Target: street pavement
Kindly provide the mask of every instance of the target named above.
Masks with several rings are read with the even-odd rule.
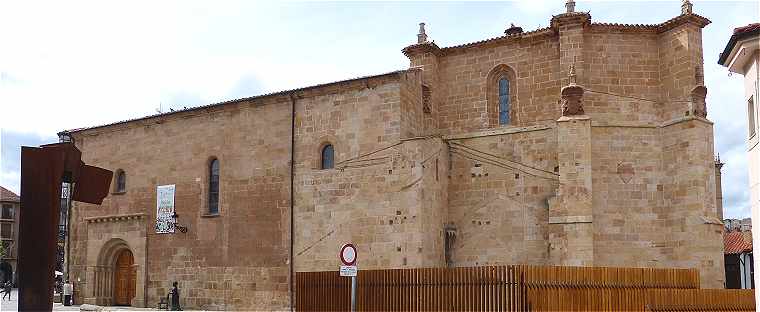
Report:
[[[11,295],[11,299],[10,301],[6,299],[0,302],[0,311],[4,312],[9,311],[18,311],[18,290],[14,289]],[[112,307],[103,307],[103,311],[158,311],[157,309],[141,308],[125,307],[121,307],[116,306]],[[68,306],[64,306],[60,303],[54,303],[53,307],[53,311],[80,311],[80,305]]]

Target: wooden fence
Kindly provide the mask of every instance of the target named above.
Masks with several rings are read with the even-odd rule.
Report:
[[[357,278],[357,311],[703,311],[717,310],[724,311],[754,311],[754,296],[752,291],[720,290],[699,290],[699,275],[695,269],[669,269],[529,266],[516,265],[457,268],[432,268],[377,270],[361,270]],[[340,277],[337,271],[324,272],[299,272],[296,276],[296,311],[348,311],[350,304],[350,278]]]
[[[499,266],[495,267],[450,268],[395,269],[385,270],[360,270],[357,277],[357,311],[527,311],[526,293],[520,272],[514,266]],[[340,277],[338,272],[299,272],[296,276],[296,311],[348,311],[350,304],[350,278]]]

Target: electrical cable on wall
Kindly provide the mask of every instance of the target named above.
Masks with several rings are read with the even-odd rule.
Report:
[[[618,94],[600,91],[596,91],[591,89],[585,89],[586,92],[609,95],[617,97],[633,99],[638,100],[651,102],[658,103],[662,103],[663,101],[649,99],[632,96]],[[676,103],[687,102],[692,102],[688,100],[671,100],[669,101],[664,101],[664,102],[672,102]]]
[[[536,168],[516,162],[508,161],[515,164],[508,164],[498,160],[490,159],[470,150],[453,145],[454,146],[450,146],[450,150],[460,156],[470,159],[490,164],[499,167],[510,170],[518,171],[535,177],[550,180],[556,180],[559,178],[559,174]],[[547,176],[531,172],[527,170],[519,168],[521,166],[535,170],[543,174],[547,174],[550,176]]]
[[[539,168],[534,166],[523,163],[518,162],[501,157],[475,148],[470,146],[466,145],[453,141],[449,141],[448,143],[465,149],[479,153],[505,161],[514,164],[512,165],[523,166],[535,170],[550,174],[550,175],[559,176],[557,173]],[[520,170],[519,168],[514,170]]]

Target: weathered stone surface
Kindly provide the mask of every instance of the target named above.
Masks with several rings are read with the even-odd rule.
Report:
[[[211,309],[286,309],[289,296],[291,104],[295,103],[294,239],[294,267],[295,271],[336,270],[338,248],[349,241],[357,246],[360,269],[507,264],[581,265],[649,267],[694,267],[700,269],[703,287],[723,287],[722,227],[717,223],[712,123],[695,111],[691,100],[702,66],[701,26],[688,19],[664,28],[591,24],[587,13],[566,13],[554,18],[549,29],[511,35],[500,39],[455,48],[404,49],[414,69],[291,91],[72,133],[86,163],[127,172],[127,192],[109,196],[100,207],[77,204],[73,210],[72,249],[72,281],[81,278],[82,299],[108,305],[113,294],[108,289],[111,254],[124,247],[134,251],[138,290],[132,304],[154,306],[177,280],[183,295],[183,307]],[[189,227],[188,233],[154,234],[156,185],[176,184],[176,207],[180,223]],[[208,163],[213,157],[220,161],[220,214],[208,216]],[[509,77],[510,125],[498,125],[499,104],[492,72]],[[574,78],[583,89],[582,108],[576,106],[563,117],[561,88],[575,82],[568,80],[570,65],[576,66]],[[328,143],[335,148],[335,168],[321,169],[320,153]]]

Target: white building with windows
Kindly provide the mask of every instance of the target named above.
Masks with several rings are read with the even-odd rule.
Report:
[[[718,63],[728,68],[729,72],[741,74],[745,77],[745,103],[748,114],[748,133],[747,148],[749,159],[749,174],[751,207],[753,223],[760,221],[760,153],[758,129],[758,100],[760,96],[758,83],[760,56],[760,23],[755,23],[742,27],[736,28],[724,50],[720,55]],[[760,239],[756,230],[753,234],[753,241]],[[754,266],[758,267],[758,259],[754,258]],[[760,301],[760,296],[756,292],[756,300]],[[755,276],[756,286],[760,280]],[[753,224],[754,229],[758,227]]]

